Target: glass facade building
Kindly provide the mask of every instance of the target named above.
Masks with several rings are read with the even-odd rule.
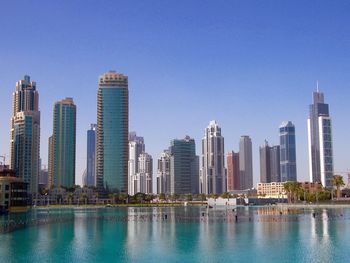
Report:
[[[76,139],[76,106],[74,103],[72,98],[67,98],[55,103],[54,108],[53,118],[52,153],[52,163],[48,165],[53,165],[52,172],[53,170],[53,186],[58,189],[62,187],[66,188],[70,188],[74,187],[75,183]]]
[[[199,158],[200,157],[196,156],[195,143],[194,139],[187,136],[183,140],[175,139],[171,141],[171,145],[169,149],[170,157],[170,193],[173,194],[199,194]]]
[[[99,191],[116,192],[122,192],[127,193],[128,189],[128,113],[128,80],[127,76],[117,73],[114,71],[110,71],[100,76],[99,81],[97,108],[97,167],[96,172],[97,186]]]
[[[265,141],[265,144],[259,148],[260,154],[260,183],[280,182],[281,181],[280,174],[280,147],[279,145],[273,146],[269,146],[267,141]]]
[[[292,122],[288,121],[289,122],[284,122],[280,125],[279,129],[280,145],[280,162],[281,178],[281,182],[292,181],[297,181],[296,155],[296,146],[295,131],[295,127]]]
[[[241,136],[239,144],[239,156],[240,182],[240,189],[243,190],[249,189],[253,188],[253,164],[252,145],[252,141],[250,137],[246,135],[242,136]]]
[[[309,168],[310,180],[312,182],[321,182],[324,187],[332,187],[331,179],[333,176],[333,154],[332,131],[332,124],[329,112],[329,105],[324,102],[324,94],[317,89],[317,91],[313,93],[313,104],[310,105],[310,109],[308,121]]]
[[[83,185],[92,186],[96,186],[96,175],[95,177],[96,171],[96,131],[97,125],[95,124],[91,124],[91,128],[87,131],[87,156],[86,179]]]

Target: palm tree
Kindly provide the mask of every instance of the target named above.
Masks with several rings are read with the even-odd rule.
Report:
[[[288,199],[288,202],[292,201],[291,200],[291,182],[285,182],[283,185],[285,191],[286,191]]]
[[[291,182],[291,191],[293,195],[294,203],[298,200],[298,197],[301,190],[301,183],[297,182]]]
[[[345,185],[344,180],[343,182],[343,177],[340,175],[334,175],[331,180],[333,186],[336,186],[337,194],[337,199],[341,198],[340,197],[340,187]]]
[[[160,193],[159,196],[159,200],[165,200],[166,198],[165,193]]]

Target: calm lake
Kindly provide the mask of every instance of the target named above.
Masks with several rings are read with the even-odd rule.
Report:
[[[189,207],[139,208],[130,207],[104,208],[35,209],[26,214],[0,216],[0,262],[167,262],[323,262],[349,262],[350,254],[350,208],[318,209],[294,209],[266,207],[217,208]]]

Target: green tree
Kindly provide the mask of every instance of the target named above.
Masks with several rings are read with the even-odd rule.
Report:
[[[141,192],[137,193],[134,195],[134,201],[137,203],[144,203],[144,202],[146,199],[146,195],[143,193],[139,193]]]
[[[165,193],[160,193],[159,196],[159,200],[165,200],[166,198],[166,197]]]
[[[175,202],[179,199],[179,194],[173,193],[171,196],[172,201],[176,201]]]
[[[221,196],[222,198],[227,199],[231,197],[231,196],[228,192],[224,192]]]
[[[193,199],[193,198],[192,194],[188,194],[186,197],[187,202],[188,201],[192,201]]]
[[[206,201],[206,196],[207,195],[203,194],[198,195],[200,196],[200,200],[203,202]]]
[[[149,194],[145,195],[145,201],[149,203],[150,202],[154,199],[154,196],[152,194]]]
[[[331,180],[333,186],[336,186],[337,195],[337,199],[341,198],[340,197],[340,187],[345,185],[343,179],[344,178],[340,175],[334,175]]]

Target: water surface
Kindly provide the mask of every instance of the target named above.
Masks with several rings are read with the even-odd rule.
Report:
[[[307,210],[291,210],[263,207],[221,208],[207,209],[203,207],[134,208],[121,207],[117,208],[35,209],[23,215],[0,216],[0,262],[167,262],[319,262],[348,262],[350,255],[350,208]]]

